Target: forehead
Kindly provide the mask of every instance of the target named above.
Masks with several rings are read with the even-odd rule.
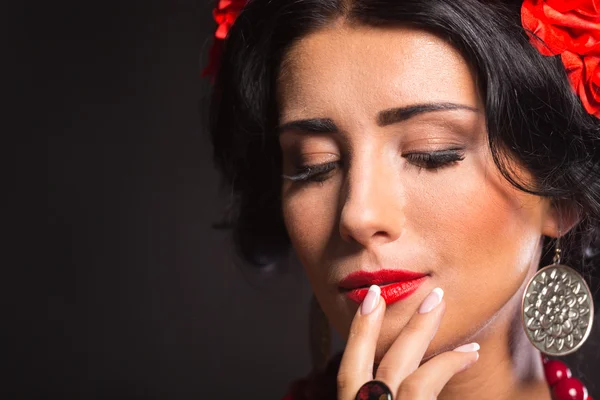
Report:
[[[404,27],[382,28],[349,25],[341,23],[313,33],[299,40],[287,53],[282,65],[278,86],[280,111],[283,120],[314,114],[331,114],[337,112],[350,112],[374,115],[383,109],[433,102],[453,102],[480,108],[480,102],[473,72],[458,50],[435,34],[420,29]]]

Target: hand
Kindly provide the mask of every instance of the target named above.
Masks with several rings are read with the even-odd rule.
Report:
[[[479,345],[474,343],[459,347],[453,351],[444,352],[432,358],[419,367],[424,354],[436,333],[445,309],[442,289],[436,288],[429,294],[396,339],[382,359],[373,378],[373,368],[376,346],[386,306],[380,295],[380,288],[373,284],[354,317],[346,347],[340,365],[337,380],[339,400],[355,400],[360,387],[368,381],[375,379],[384,383],[392,390],[395,400],[408,400],[435,399],[451,377],[474,364],[478,358]]]

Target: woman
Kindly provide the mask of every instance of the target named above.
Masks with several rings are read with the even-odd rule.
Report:
[[[282,255],[290,244],[302,262],[315,295],[330,324],[348,341],[343,355],[331,361],[326,371],[294,384],[288,398],[483,399],[516,399],[587,398],[586,389],[559,364],[543,362],[539,352],[560,355],[576,350],[588,334],[594,307],[584,280],[567,268],[535,275],[538,269],[554,262],[587,273],[599,268],[598,235],[600,228],[600,3],[595,0],[502,2],[459,0],[254,0],[249,3],[222,1],[214,14],[220,24],[216,37],[227,38],[219,65],[215,46],[209,72],[217,72],[214,88],[211,131],[217,163],[237,196],[232,221],[239,250],[249,261],[259,264]]]

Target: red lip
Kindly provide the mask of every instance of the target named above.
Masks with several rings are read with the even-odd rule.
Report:
[[[417,290],[424,281],[427,275],[410,271],[402,270],[380,270],[375,272],[359,271],[351,274],[341,281],[340,288],[350,299],[360,304],[364,299],[370,286],[374,284],[381,287],[381,295],[388,305],[405,298],[409,296]]]

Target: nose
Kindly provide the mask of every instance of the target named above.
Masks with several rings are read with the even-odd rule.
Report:
[[[397,173],[397,168],[386,168],[375,161],[354,166],[348,173],[346,180],[339,226],[341,236],[346,242],[357,243],[366,248],[370,248],[395,241],[400,237],[404,223],[404,215],[403,210],[404,198]]]

